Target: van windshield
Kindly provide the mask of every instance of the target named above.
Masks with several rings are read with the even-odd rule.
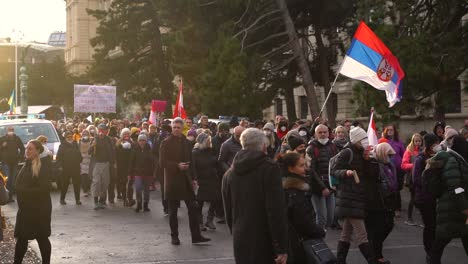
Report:
[[[8,127],[13,127],[16,135],[19,136],[23,143],[26,144],[30,140],[35,139],[41,135],[48,137],[48,143],[52,143],[59,142],[56,131],[52,124],[46,123],[34,123],[36,124],[28,123],[22,124],[9,124],[4,126],[0,126],[0,136],[6,135]]]

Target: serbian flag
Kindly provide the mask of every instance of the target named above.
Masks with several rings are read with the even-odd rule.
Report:
[[[374,119],[374,110],[372,109],[368,128],[367,132],[368,142],[369,140],[369,145],[374,146],[376,146],[378,143],[377,130],[376,125]]]
[[[177,98],[173,114],[173,118],[180,117],[183,119],[186,119],[187,117],[184,107],[183,100],[183,85],[182,81],[181,81],[179,89],[179,93]]]
[[[394,106],[402,97],[402,90],[401,81],[405,74],[399,64],[398,60],[386,46],[362,20],[356,31],[349,49],[344,59],[340,72],[342,74],[353,79],[364,81],[375,88],[386,92],[386,99],[389,103],[389,107]]]

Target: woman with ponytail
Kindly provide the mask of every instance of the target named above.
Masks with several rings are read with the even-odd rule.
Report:
[[[49,239],[51,232],[51,214],[52,208],[50,194],[50,160],[45,158],[41,159],[40,155],[44,150],[42,144],[36,140],[30,140],[27,145],[25,155],[26,161],[24,165],[17,176],[16,185],[18,208],[14,235],[17,240],[15,250],[14,264],[21,264],[27,249],[29,240],[37,240],[40,250],[42,258],[42,263],[50,263],[51,249],[51,245]]]

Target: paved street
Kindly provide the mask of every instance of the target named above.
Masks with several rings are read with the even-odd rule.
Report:
[[[65,206],[59,206],[58,193],[53,193],[53,205],[52,234],[51,241],[53,246],[52,263],[68,264],[89,263],[162,263],[183,263],[230,264],[234,263],[231,242],[231,237],[225,225],[217,225],[216,232],[206,232],[206,235],[213,239],[212,243],[205,245],[192,245],[189,233],[187,213],[183,204],[179,212],[180,237],[182,245],[177,247],[170,245],[168,218],[163,215],[158,192],[152,192],[151,212],[136,214],[132,209],[124,208],[119,202],[105,210],[93,211],[92,198],[82,198],[83,206],[74,206],[71,188],[67,196],[69,204]],[[422,227],[410,227],[403,224],[404,216],[397,223],[395,228],[386,242],[384,255],[395,264],[403,263],[424,264],[424,251],[422,245]],[[450,264],[468,263],[468,259],[459,240],[454,240],[446,249],[443,263]],[[348,258],[348,264],[358,264],[365,263],[359,252],[353,248]],[[336,243],[339,233],[331,230],[326,237],[331,249],[336,249]],[[9,205],[3,207],[5,213],[13,224],[15,220],[16,206]],[[36,242],[32,242],[31,246],[38,252]]]

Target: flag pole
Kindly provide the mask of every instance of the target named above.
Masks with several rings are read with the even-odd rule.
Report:
[[[318,115],[319,118],[322,114],[326,105],[327,101],[328,101],[334,87],[339,76],[345,59],[343,59],[343,60],[338,71],[334,80],[331,86],[328,94],[326,98]]]

